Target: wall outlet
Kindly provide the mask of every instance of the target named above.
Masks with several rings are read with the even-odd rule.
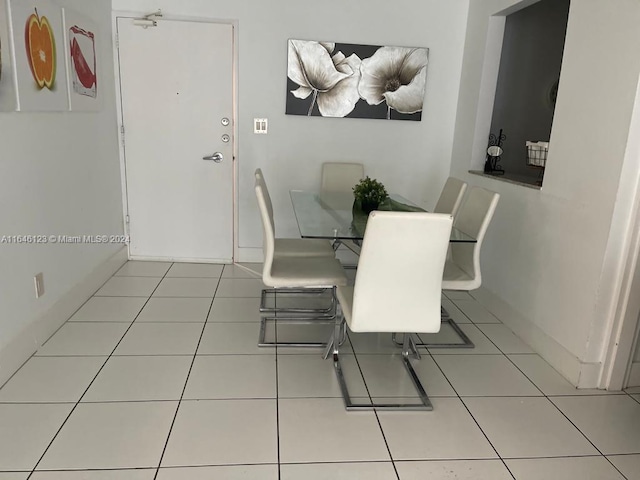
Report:
[[[35,288],[36,292],[36,298],[38,298],[45,294],[44,285],[43,273],[41,272],[34,277]]]
[[[268,119],[266,118],[254,118],[254,133],[257,134],[267,134],[268,132]]]

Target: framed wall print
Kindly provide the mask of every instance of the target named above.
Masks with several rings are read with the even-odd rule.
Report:
[[[98,70],[99,62],[97,56],[97,27],[95,23],[72,10],[65,8],[63,13],[64,23],[65,48],[64,48],[68,74],[68,86],[69,104],[71,111],[98,111],[101,107],[102,99],[98,77]]]
[[[15,61],[15,71],[18,105],[20,111],[36,112],[47,111],[68,111],[67,77],[63,53],[62,9],[47,0],[9,0],[9,9]]]
[[[0,0],[0,111],[15,111],[17,106],[16,94],[14,80],[13,57],[13,52],[10,41],[10,27],[8,13],[8,6],[5,0]]]
[[[288,62],[286,114],[295,115],[420,121],[424,105],[429,49],[422,47],[381,46],[289,39],[288,44]]]

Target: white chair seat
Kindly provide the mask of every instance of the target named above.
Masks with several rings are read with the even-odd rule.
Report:
[[[274,258],[271,269],[268,275],[263,275],[263,281],[267,286],[277,288],[293,288],[297,287],[316,288],[330,288],[334,286],[347,285],[348,280],[339,261],[333,258],[321,257],[311,258],[289,257]]]
[[[277,257],[287,256],[292,257],[334,257],[335,253],[329,241],[320,239],[306,239],[284,238],[276,238],[274,256]]]
[[[474,278],[453,262],[448,259],[445,264],[443,276],[443,282],[442,287],[446,290],[470,290],[474,289],[473,286]]]

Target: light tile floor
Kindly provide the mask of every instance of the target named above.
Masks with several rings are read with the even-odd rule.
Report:
[[[443,305],[477,346],[473,349],[430,348],[414,365],[434,404],[434,412],[345,412],[331,362],[322,360],[318,350],[257,348],[259,295],[262,285],[259,276],[240,266],[128,262],[0,389],[0,480],[182,480],[226,479],[233,480],[416,480],[420,479],[505,480],[563,479],[640,480],[640,390],[623,393],[576,390],[467,292],[444,292]],[[358,401],[415,401],[416,395],[388,335],[352,334],[343,348],[343,369],[352,394]],[[307,326],[279,325],[278,338],[325,339],[331,325]],[[445,327],[440,334],[423,336],[426,342],[449,342],[457,337]]]

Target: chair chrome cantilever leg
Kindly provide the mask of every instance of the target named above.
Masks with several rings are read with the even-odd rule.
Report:
[[[335,305],[335,296],[332,296],[327,306],[323,308],[286,307],[277,307],[277,294],[286,295],[315,295],[320,296],[332,289],[324,288],[270,288],[268,289],[263,289],[261,293],[260,313],[281,313],[304,314],[314,314],[318,316],[333,318],[333,313]],[[274,307],[267,306],[267,299],[269,295],[274,295]]]
[[[415,334],[405,334],[404,339],[402,353],[402,361],[414,385],[422,403],[418,404],[405,404],[375,403],[372,398],[370,403],[354,403],[351,399],[340,362],[339,353],[339,346],[343,343],[346,338],[346,324],[338,306],[334,327],[334,331],[327,344],[323,357],[326,360],[331,354],[335,372],[340,387],[344,402],[346,411],[378,410],[383,411],[429,411],[434,409],[424,388],[421,383],[418,376],[410,362],[409,358],[410,354],[419,359],[420,355],[417,348],[416,339]],[[344,334],[344,338],[340,337]]]
[[[471,340],[459,326],[450,316],[446,310],[442,307],[441,322],[444,324],[448,324],[460,338],[463,342],[459,343],[428,343],[422,342],[418,336],[419,342],[415,344],[417,347],[430,348],[475,348],[475,344]],[[397,335],[392,333],[392,342],[398,346],[402,346],[403,344],[397,341]]]
[[[336,310],[339,305],[336,298],[336,290],[334,286],[332,292],[331,309],[325,315],[307,316],[280,316],[276,317],[264,316],[261,318],[261,322],[258,343],[258,347],[297,347],[320,348],[325,347],[326,342],[288,342],[282,341],[277,338],[277,324],[321,324],[332,323],[336,315]],[[266,341],[267,322],[276,322],[276,339],[273,341]],[[288,308],[287,313],[292,312]],[[275,311],[282,313],[279,309]]]

